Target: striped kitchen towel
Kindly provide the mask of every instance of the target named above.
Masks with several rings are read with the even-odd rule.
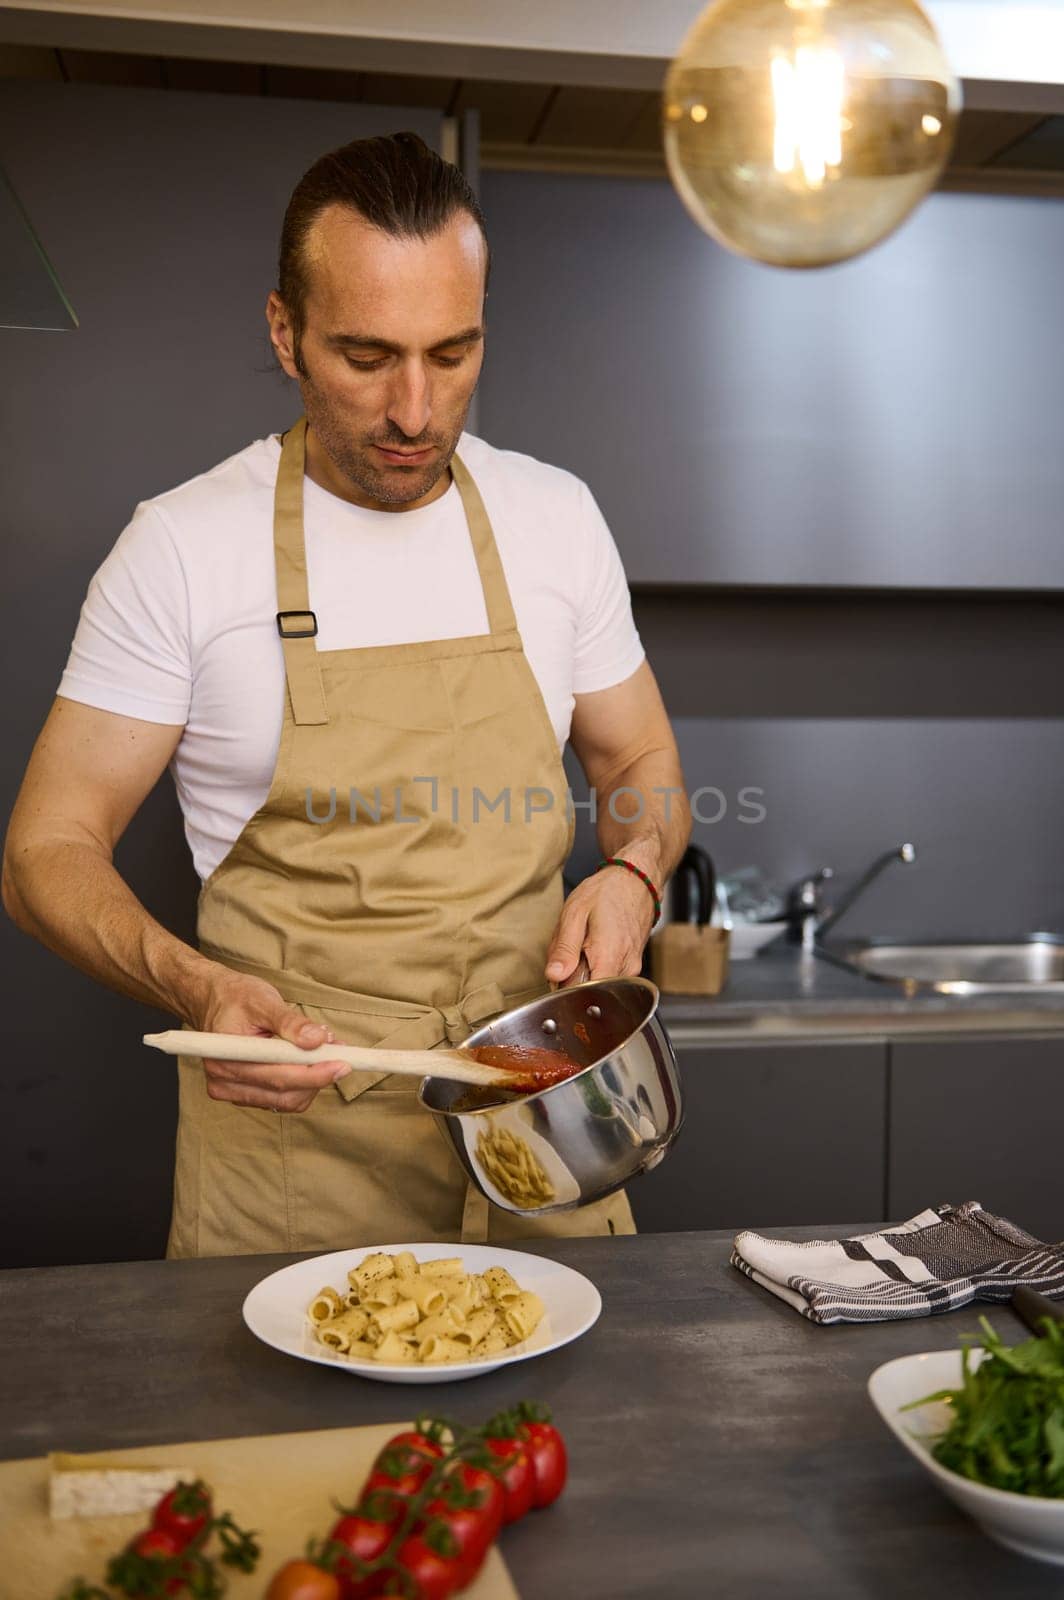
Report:
[[[821,1324],[876,1321],[932,1315],[957,1309],[977,1300],[1005,1302],[1020,1284],[1030,1287],[1053,1299],[1064,1299],[1064,1242],[1048,1246],[1006,1219],[983,1209],[978,1201],[970,1201],[958,1206],[944,1205],[925,1211],[895,1227],[842,1240],[780,1241],[746,1230],[734,1239],[731,1264],[799,1311],[804,1317]]]

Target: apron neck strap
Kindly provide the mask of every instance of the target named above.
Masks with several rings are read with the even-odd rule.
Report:
[[[450,460],[451,471],[464,508],[484,596],[489,632],[496,635],[516,631],[516,620],[497,545],[489,518],[479,490],[468,469],[455,452]]]
[[[274,502],[274,545],[278,603],[277,617],[294,720],[299,723],[326,723],[328,719],[315,640],[318,625],[309,605],[303,510],[307,420],[304,416],[285,434],[276,478]],[[516,632],[516,621],[495,537],[480,492],[464,463],[454,453],[450,465],[466,517],[485,601],[489,633],[496,635]]]
[[[283,441],[274,494],[274,546],[278,608],[277,625],[282,641],[286,675],[293,718],[299,724],[327,724],[328,718],[316,645],[317,619],[310,610],[303,521],[303,491],[306,421],[305,415],[289,430]]]

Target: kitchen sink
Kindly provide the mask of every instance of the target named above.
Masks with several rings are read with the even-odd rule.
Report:
[[[836,941],[816,945],[818,955],[865,976],[903,986],[909,993],[924,990],[956,994],[999,992],[1064,991],[1064,937],[1041,933],[1015,940],[996,942],[947,941],[921,942],[882,942]]]

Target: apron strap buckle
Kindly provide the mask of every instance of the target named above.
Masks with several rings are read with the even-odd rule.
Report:
[[[287,610],[276,612],[276,621],[279,635],[283,639],[303,638],[316,636],[318,629],[316,614],[311,610]],[[295,628],[287,629],[284,625],[284,619],[294,617],[309,617],[312,622],[312,627],[299,629]]]

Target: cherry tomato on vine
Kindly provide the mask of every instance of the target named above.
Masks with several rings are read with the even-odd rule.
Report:
[[[561,1434],[550,1422],[530,1421],[521,1424],[519,1431],[532,1461],[534,1481],[533,1506],[543,1508],[557,1499],[564,1488],[568,1472],[567,1451]]]
[[[498,1530],[498,1524],[492,1525],[485,1520],[481,1512],[473,1508],[454,1508],[441,1501],[435,1501],[426,1507],[425,1516],[415,1531],[419,1533],[442,1526],[446,1528],[453,1545],[453,1559],[458,1563],[462,1573],[462,1587],[471,1582],[478,1572]]]
[[[136,1536],[129,1547],[133,1553],[146,1559],[159,1561],[170,1560],[180,1554],[182,1547],[180,1541],[169,1531],[152,1527]]]
[[[502,1482],[486,1469],[462,1462],[453,1471],[453,1477],[459,1486],[463,1497],[469,1497],[475,1510],[489,1529],[491,1539],[495,1538],[503,1522],[506,1494]]]
[[[420,1488],[443,1452],[433,1440],[416,1432],[408,1432],[395,1436],[380,1452],[363,1489],[363,1498],[376,1491],[384,1490],[399,1496],[410,1496]]]
[[[418,1600],[446,1600],[466,1584],[467,1580],[461,1559],[444,1555],[432,1547],[422,1534],[414,1534],[404,1541],[397,1554],[398,1564],[409,1574],[415,1583]]]
[[[341,1581],[333,1574],[310,1562],[302,1560],[294,1560],[285,1564],[274,1576],[265,1595],[265,1600],[341,1600]]]
[[[406,1430],[392,1437],[383,1448],[381,1455],[392,1449],[408,1448],[437,1459],[442,1457],[444,1453],[442,1446],[428,1434],[417,1430]]]
[[[368,1563],[375,1561],[384,1553],[394,1533],[394,1523],[370,1519],[357,1512],[340,1517],[328,1536],[330,1541],[340,1546],[358,1561]],[[335,1570],[343,1600],[364,1600],[379,1588],[380,1580],[378,1576],[367,1578],[362,1576],[353,1562],[341,1554],[336,1561]]]
[[[164,1495],[156,1507],[152,1519],[153,1527],[167,1531],[178,1540],[182,1548],[198,1537],[212,1517],[212,1503],[205,1485],[200,1480],[193,1483],[180,1483]]]
[[[137,1535],[130,1543],[125,1554],[114,1558],[108,1568],[108,1581],[117,1583],[119,1574],[123,1574],[124,1593],[154,1593],[178,1594],[187,1587],[185,1578],[178,1575],[163,1577],[163,1566],[177,1562],[183,1553],[183,1547],[178,1539],[166,1530],[151,1527]],[[131,1561],[136,1563],[132,1571],[127,1564]],[[136,1587],[130,1588],[129,1582],[135,1582]]]
[[[461,1463],[449,1473],[438,1495],[425,1505],[422,1520],[416,1531],[423,1531],[431,1521],[442,1522],[448,1529],[457,1547],[457,1556],[466,1573],[464,1583],[472,1582],[501,1527],[506,1494],[501,1483],[488,1470]]]
[[[532,1508],[535,1489],[535,1481],[531,1458],[523,1441],[517,1438],[488,1437],[485,1441],[486,1447],[506,1465],[500,1479],[504,1492],[503,1524],[509,1524],[523,1517]]]

